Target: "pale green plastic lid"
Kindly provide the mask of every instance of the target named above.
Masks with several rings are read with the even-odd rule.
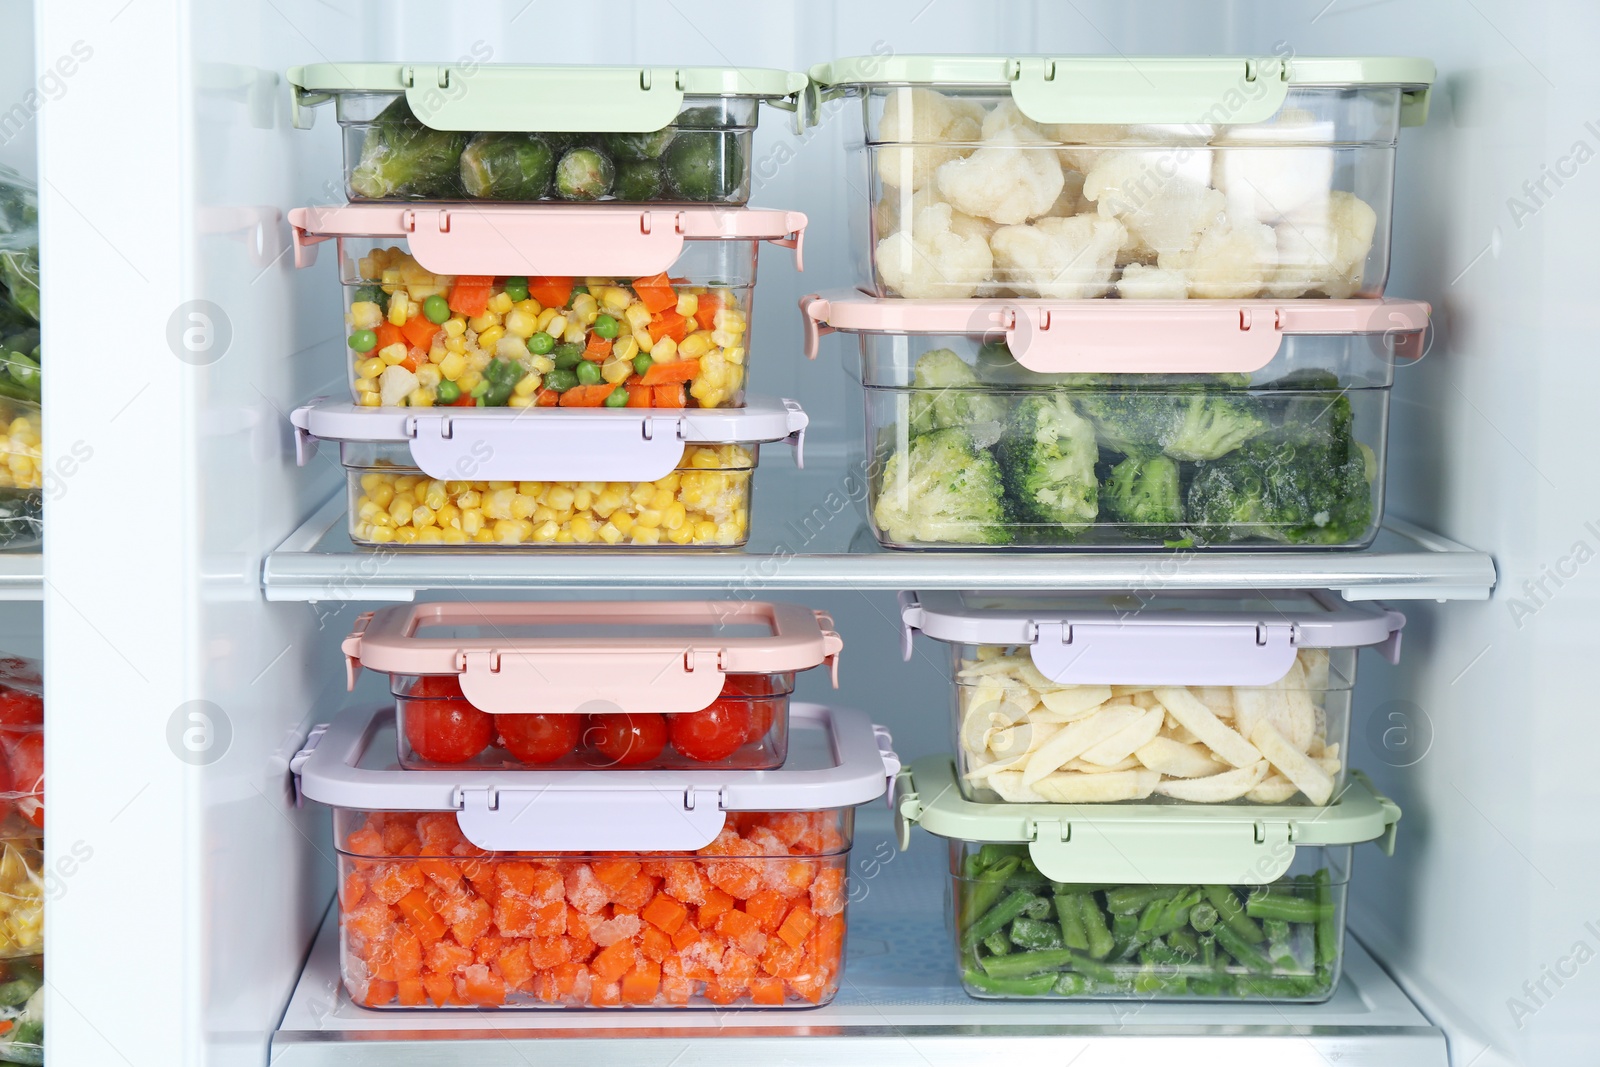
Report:
[[[298,128],[310,128],[313,116],[307,110],[345,93],[404,93],[414,112],[431,128],[467,132],[652,132],[670,124],[682,109],[685,96],[753,97],[797,114],[809,79],[804,73],[762,68],[520,65],[466,64],[323,63],[289,68],[287,76],[293,90],[293,124]]]
[[[1373,841],[1392,856],[1401,810],[1394,802],[1376,793],[1367,776],[1352,770],[1341,794],[1328,806],[1093,804],[983,803],[962,799],[951,757],[939,755],[922,758],[897,775],[893,803],[900,848],[908,848],[911,823],[944,838],[977,842],[1028,843],[1030,857],[1045,876],[1060,882],[1096,883],[1253,885],[1270,883],[1288,870],[1298,846],[1341,846]]]
[[[1159,124],[1192,122],[1215,106],[1224,107],[1229,125],[1265,122],[1282,107],[1288,87],[1400,86],[1404,91],[1400,124],[1417,127],[1425,122],[1436,70],[1431,60],[1409,57],[1308,57],[1132,56],[885,55],[850,57],[812,66],[809,75],[819,100],[874,86],[923,86],[940,89],[1008,88],[1021,113],[1037,122],[1071,124]]]

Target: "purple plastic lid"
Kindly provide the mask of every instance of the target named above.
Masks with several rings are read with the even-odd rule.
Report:
[[[1060,684],[1193,685],[1268,685],[1287,674],[1300,648],[1347,648],[1374,646],[1392,663],[1398,661],[1403,614],[1378,604],[1345,602],[1323,591],[1245,591],[1128,593],[903,592],[900,596],[903,654],[909,659],[916,630],[949,643],[1029,646],[1035,666],[1047,677]]]

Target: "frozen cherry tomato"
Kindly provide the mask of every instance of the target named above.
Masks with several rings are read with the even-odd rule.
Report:
[[[749,715],[749,726],[745,739],[746,743],[757,743],[768,734],[774,721],[778,700],[767,699],[747,700]]]
[[[670,716],[670,739],[675,750],[687,758],[701,762],[724,760],[745,743],[751,727],[750,700],[734,698],[720,698],[698,712]]]
[[[402,701],[405,735],[412,748],[425,760],[442,763],[460,763],[471,759],[487,748],[494,738],[494,719],[460,697]]]
[[[452,675],[425,675],[417,678],[408,691],[408,695],[413,697],[452,698],[465,699],[458,676]]]
[[[781,681],[768,674],[730,674],[725,676],[724,685],[721,692],[721,696],[764,696],[773,695],[781,691]]]
[[[6,686],[0,686],[0,725],[12,726],[25,725],[42,725],[44,716],[43,698],[36,694]]]
[[[659,756],[667,741],[667,727],[662,715],[654,713],[617,713],[591,716],[584,738],[610,764],[616,766],[634,766],[652,761]]]
[[[6,738],[7,759],[11,780],[11,788],[20,793],[31,794],[18,800],[16,805],[19,812],[38,828],[44,829],[44,813],[43,792],[44,788],[43,737],[40,733],[9,734]]]
[[[525,763],[542,764],[552,762],[572,752],[577,746],[581,737],[583,720],[581,715],[528,713],[494,715],[493,719],[502,744],[515,758]]]

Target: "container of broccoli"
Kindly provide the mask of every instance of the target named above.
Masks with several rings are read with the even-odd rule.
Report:
[[[346,188],[351,200],[410,201],[434,200],[680,202],[743,205],[749,198],[751,141],[762,103],[798,113],[807,80],[803,74],[765,69],[699,68],[550,67],[482,65],[321,64],[290,69],[296,125],[309,126],[315,105],[335,99],[344,141]]]

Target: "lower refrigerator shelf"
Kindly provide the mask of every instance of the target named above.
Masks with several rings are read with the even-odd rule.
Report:
[[[1167,1067],[1178,1061],[1290,1067],[1448,1066],[1445,1039],[1353,937],[1347,946],[1343,981],[1333,998],[1322,1004],[985,1003],[965,997],[956,979],[944,916],[947,856],[941,841],[918,833],[910,853],[895,852],[888,813],[875,806],[860,813],[852,858],[847,960],[842,990],[826,1008],[796,1011],[374,1011],[355,1006],[339,987],[337,916],[329,911],[271,1046],[273,1067],[399,1067],[470,1062],[480,1067],[579,1064],[589,1067],[706,1067],[759,1062],[765,1065],[840,1064],[935,1067],[1005,1062],[1006,1067]]]

